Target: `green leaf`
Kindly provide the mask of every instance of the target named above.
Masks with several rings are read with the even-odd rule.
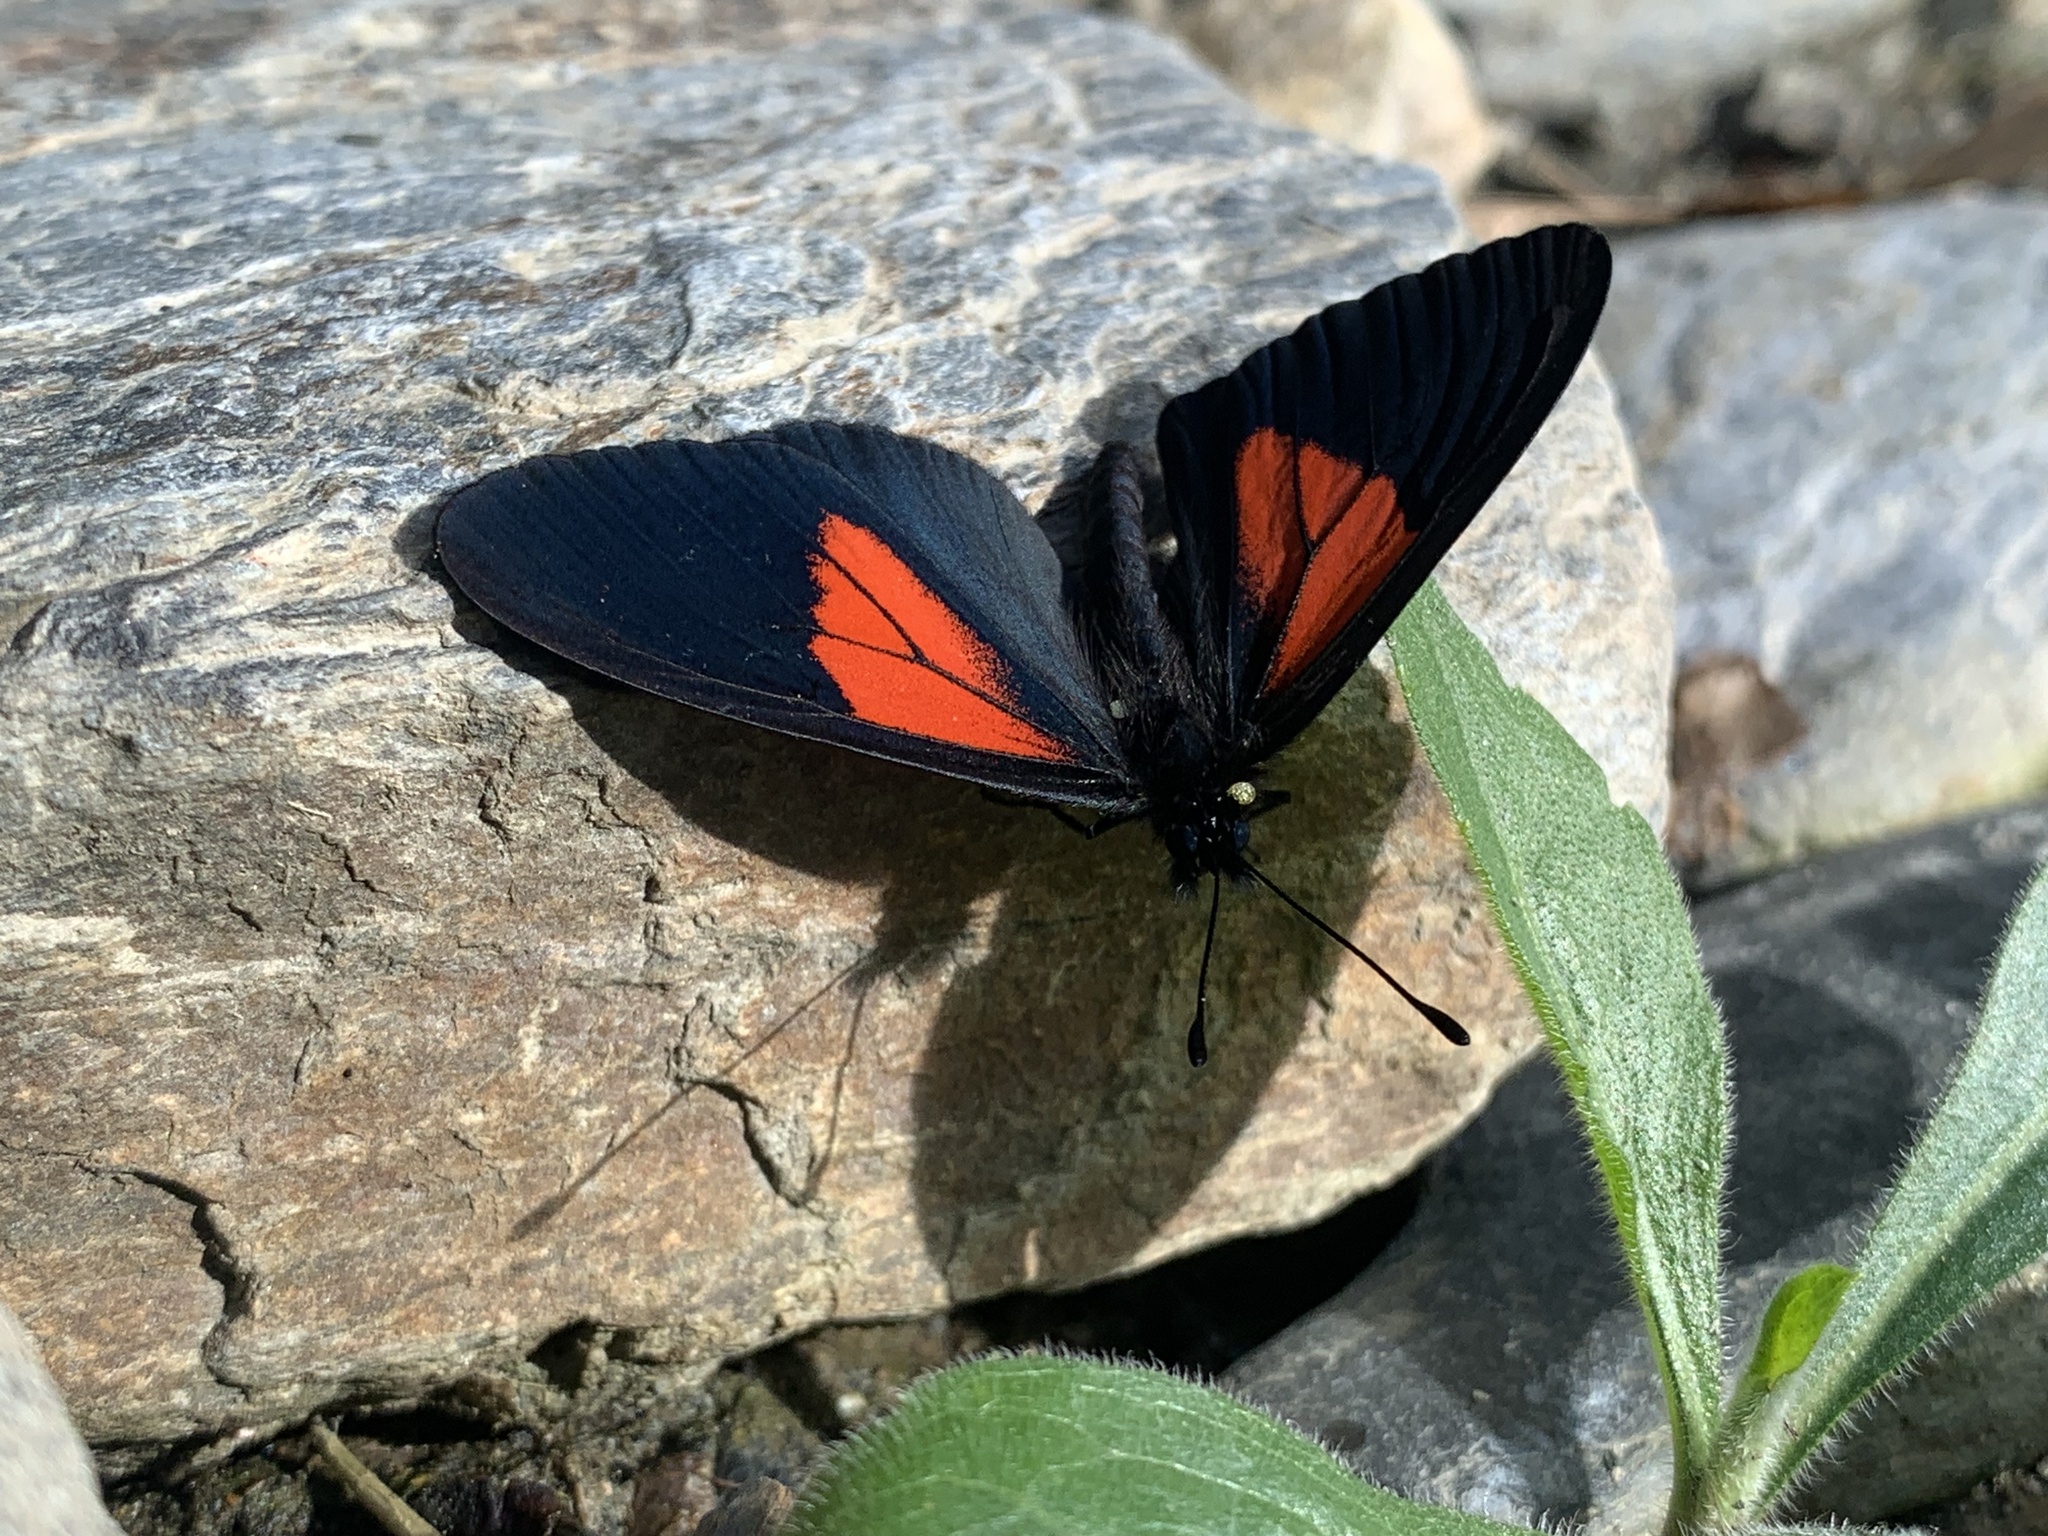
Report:
[[[1837,1264],[1819,1263],[1793,1274],[1778,1288],[1767,1310],[1751,1361],[1745,1373],[1745,1385],[1751,1382],[1765,1391],[1803,1364],[1835,1311],[1855,1272]]]
[[[1313,1442],[1226,1395],[1158,1371],[1062,1357],[992,1357],[930,1375],[911,1387],[893,1414],[839,1446],[811,1480],[781,1536],[1380,1536],[1529,1536],[1523,1531],[1451,1510],[1411,1503],[1363,1482]]]
[[[1602,771],[1533,698],[1504,684],[1492,660],[1431,582],[1413,600],[1390,634],[1397,674],[1416,730],[1462,829],[1510,956],[1534,1004],[1605,1181],[1631,1280],[1648,1322],[1674,1424],[1674,1508],[1692,1496],[1715,1435],[1721,1396],[1721,1294],[1719,1208],[1727,1145],[1726,1061],[1720,1020],[1705,987],[1684,903],[1650,827],[1634,809],[1612,804]]]
[[[1740,1524],[1769,1511],[1844,1414],[2020,1269],[2048,1251],[2048,870],[2036,875],[2012,917],[1984,1000],[1981,1021],[1934,1116],[1917,1143],[1867,1240],[1853,1279],[1804,1363],[1762,1398],[1756,1412],[1729,1421],[1730,1443],[1720,1453],[1704,1511],[1716,1524]]]
[[[1721,1438],[1723,1445],[1737,1441],[1771,1390],[1804,1363],[1837,1308],[1856,1272],[1838,1265],[1820,1263],[1799,1271],[1780,1284],[1767,1310],[1751,1358],[1722,1417]]]

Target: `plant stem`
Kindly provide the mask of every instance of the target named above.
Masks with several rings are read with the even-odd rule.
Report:
[[[311,1437],[321,1457],[337,1480],[393,1536],[441,1536],[434,1527],[422,1518],[349,1451],[337,1435],[317,1418],[308,1425]]]

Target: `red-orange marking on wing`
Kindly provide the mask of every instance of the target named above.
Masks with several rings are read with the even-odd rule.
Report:
[[[1236,484],[1239,519],[1239,582],[1259,612],[1261,628],[1283,625],[1258,692],[1271,693],[1286,687],[1359,613],[1415,539],[1400,511],[1393,482],[1385,474],[1368,478],[1360,465],[1264,426],[1247,437],[1236,460]]]
[[[1238,580],[1259,614],[1261,626],[1281,623],[1290,597],[1299,584],[1309,553],[1296,512],[1298,472],[1293,440],[1271,428],[1260,428],[1249,436],[1239,450],[1235,468],[1238,515]]]
[[[819,532],[822,551],[809,561],[818,592],[811,614],[817,629],[809,650],[840,690],[857,717],[867,723],[965,747],[1040,760],[1070,761],[1073,753],[1062,743],[1014,713],[1015,696],[1002,661],[877,535],[829,511]]]

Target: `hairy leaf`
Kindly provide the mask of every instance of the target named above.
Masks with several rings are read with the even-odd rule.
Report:
[[[1844,1414],[2018,1270],[2048,1251],[2048,870],[2037,875],[2015,911],[1996,963],[1975,1036],[1872,1229],[1853,1279],[1803,1364],[1763,1398],[1756,1412],[1729,1422],[1730,1442],[1721,1452],[1704,1510],[1716,1523],[1738,1524],[1768,1512]]]
[[[1678,1498],[1695,1484],[1714,1439],[1721,1398],[1721,1292],[1719,1210],[1727,1143],[1726,1064],[1721,1022],[1703,981],[1685,905],[1649,826],[1634,809],[1613,804],[1601,769],[1533,698],[1503,682],[1492,660],[1430,582],[1410,605],[1390,633],[1396,669],[1416,730],[1462,829],[1508,951],[1536,1009],[1605,1181],[1629,1272],[1650,1329],[1672,1412]]]
[[[993,1357],[937,1373],[915,1384],[892,1415],[838,1447],[810,1483],[781,1536],[1255,1536],[1529,1536],[1526,1532],[1447,1509],[1414,1504],[1363,1482],[1319,1446],[1232,1398],[1159,1371],[1068,1357]]]
[[[1767,1310],[1745,1379],[1766,1391],[1805,1362],[1826,1324],[1830,1321],[1856,1272],[1839,1265],[1823,1263],[1810,1266],[1789,1277],[1778,1289]]]

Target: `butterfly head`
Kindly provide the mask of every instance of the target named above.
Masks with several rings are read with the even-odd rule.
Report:
[[[1187,892],[1205,875],[1218,874],[1241,884],[1250,878],[1244,863],[1250,840],[1250,822],[1262,808],[1260,790],[1248,780],[1234,779],[1226,784],[1199,789],[1163,802],[1154,813],[1154,825],[1168,851],[1175,888]]]

